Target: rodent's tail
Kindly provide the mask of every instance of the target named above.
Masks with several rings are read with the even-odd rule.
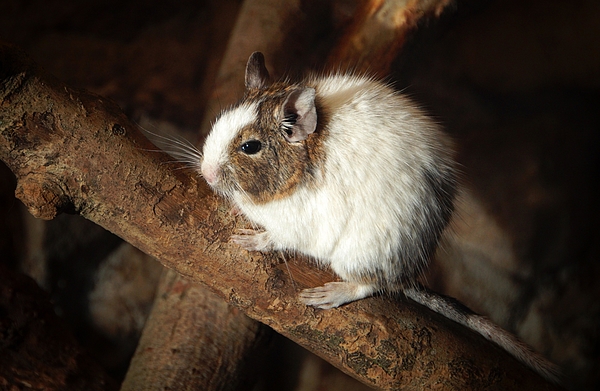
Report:
[[[507,331],[498,326],[485,317],[476,314],[455,299],[445,296],[439,294],[421,287],[419,288],[407,288],[403,290],[406,296],[453,321],[463,325],[480,334],[485,338],[496,344],[548,380],[554,383],[559,383],[559,372],[558,367],[536,352],[529,346]]]

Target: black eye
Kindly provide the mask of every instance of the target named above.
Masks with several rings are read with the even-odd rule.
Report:
[[[246,154],[250,155],[258,153],[261,149],[262,148],[262,144],[260,141],[256,140],[250,140],[241,145],[240,149]]]

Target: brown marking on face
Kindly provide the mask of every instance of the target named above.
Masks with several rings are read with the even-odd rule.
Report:
[[[317,172],[322,168],[325,157],[323,144],[326,133],[327,115],[317,102],[318,125],[316,131],[308,136],[306,140],[298,142],[289,142],[282,127],[284,116],[283,106],[288,95],[299,86],[280,83],[276,83],[262,90],[249,90],[242,101],[259,102],[257,121],[243,128],[231,144],[228,152],[232,165],[224,169],[223,182],[237,183],[255,203],[264,203],[289,196],[300,186],[313,186],[317,180]],[[246,154],[241,149],[242,144],[255,139],[261,143],[261,150],[255,154]]]

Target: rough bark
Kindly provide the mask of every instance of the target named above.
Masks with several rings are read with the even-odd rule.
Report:
[[[48,219],[63,211],[78,213],[113,232],[191,280],[203,284],[251,317],[270,326],[365,383],[383,389],[459,389],[466,390],[557,389],[499,349],[461,327],[402,298],[370,298],[330,311],[315,310],[299,303],[295,298],[299,289],[332,280],[331,272],[318,270],[302,257],[288,257],[289,273],[277,254],[249,253],[229,243],[228,239],[233,230],[247,225],[243,219],[229,215],[229,206],[214,195],[194,173],[173,169],[165,155],[147,151],[153,148],[114,103],[88,93],[75,91],[46,75],[21,52],[4,44],[0,50],[0,157],[14,173],[18,182],[16,193],[34,216]]]

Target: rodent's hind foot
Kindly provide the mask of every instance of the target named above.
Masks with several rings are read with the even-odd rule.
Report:
[[[231,236],[230,240],[248,251],[257,251],[266,252],[272,250],[274,247],[269,235],[268,232],[264,231],[261,232],[256,230],[250,229],[239,229],[235,230],[240,234]]]
[[[305,289],[299,294],[300,301],[305,304],[322,309],[328,309],[335,308],[347,303],[371,296],[376,290],[373,285],[348,282],[329,282],[323,286]]]

